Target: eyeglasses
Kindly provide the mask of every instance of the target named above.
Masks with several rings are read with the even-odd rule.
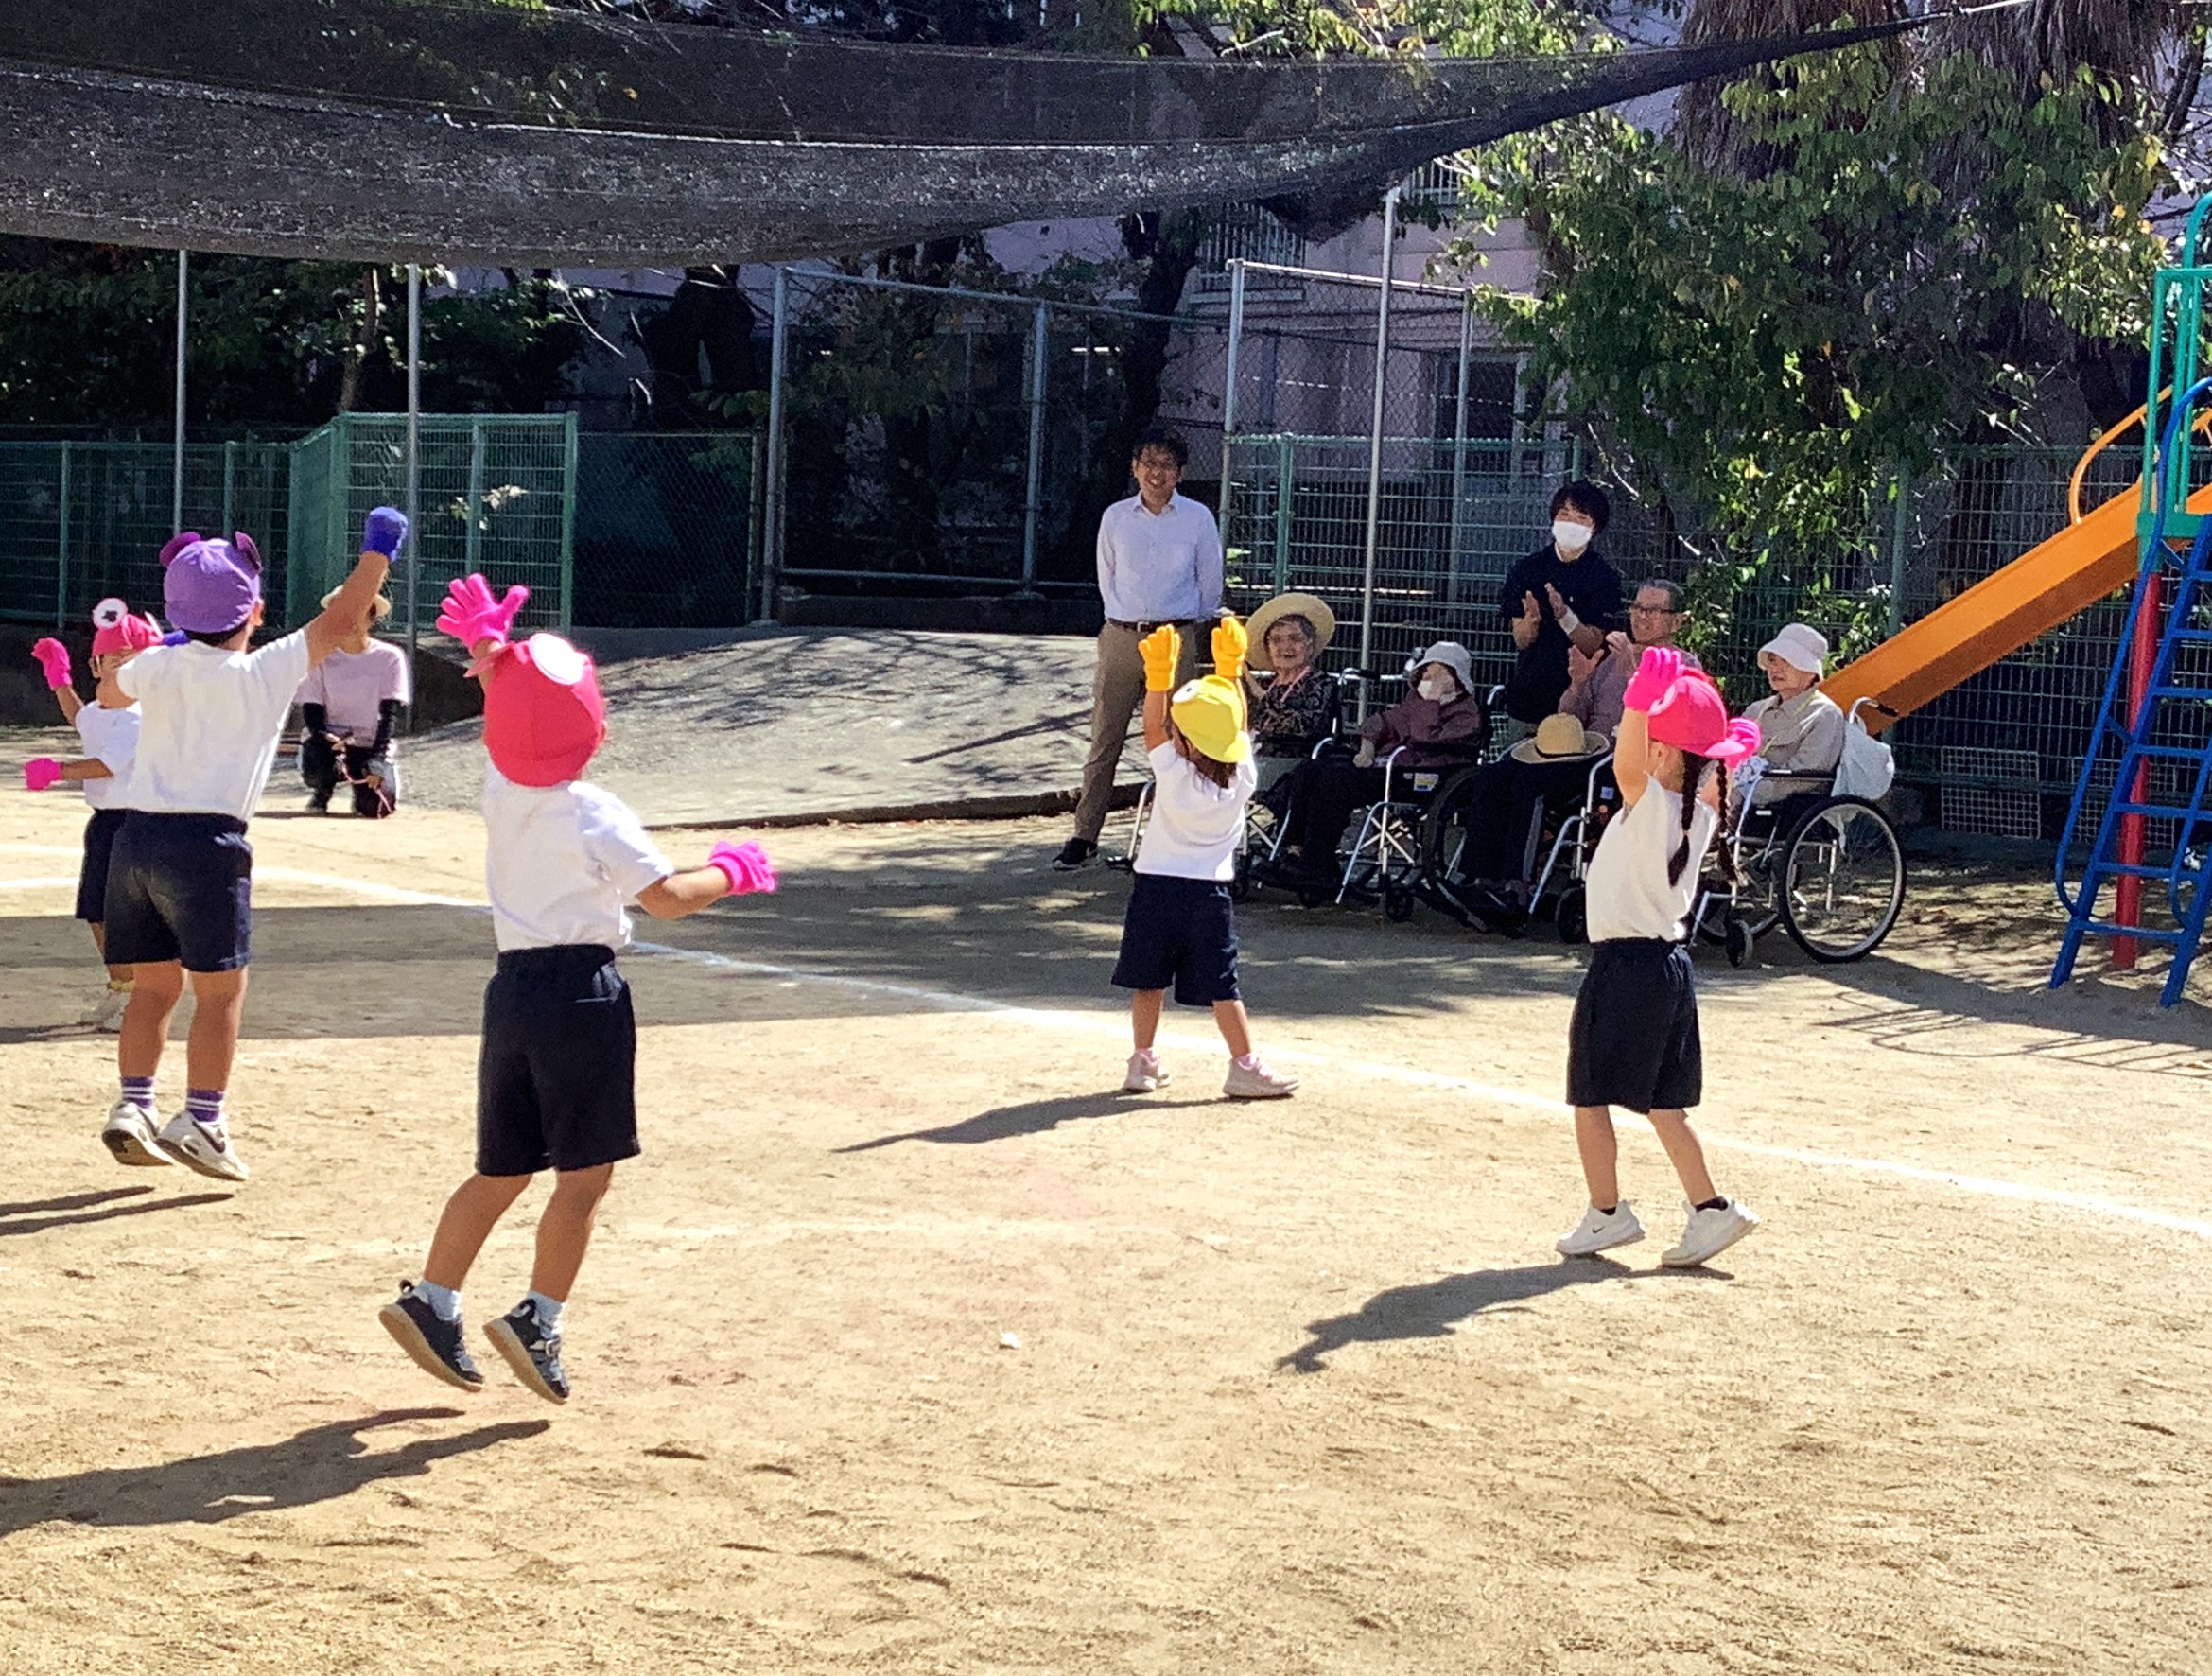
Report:
[[[1639,602],[1629,605],[1630,612],[1637,615],[1678,616],[1685,614],[1682,608],[1663,605],[1648,605]]]

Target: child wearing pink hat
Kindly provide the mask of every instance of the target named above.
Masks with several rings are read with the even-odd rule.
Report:
[[[359,561],[328,606],[305,627],[255,648],[250,643],[264,620],[262,561],[254,542],[240,532],[228,541],[182,532],[163,549],[165,611],[177,634],[118,657],[100,681],[102,706],[138,705],[141,718],[136,752],[119,801],[129,812],[114,838],[103,908],[109,961],[136,969],[117,1043],[121,1091],[102,1129],[102,1142],[123,1163],[181,1163],[220,1181],[244,1183],[250,1173],[229,1133],[225,1106],[248,983],[252,917],[252,850],[246,832],[270,771],[294,692],[365,616],[408,530],[403,514],[381,507],[368,515]],[[163,1126],[155,1103],[155,1085],[170,1021],[188,981],[196,997],[186,1053],[188,1085],[184,1109]]]
[[[1756,724],[1728,718],[1722,695],[1707,677],[1685,669],[1679,650],[1646,647],[1626,693],[1613,766],[1625,808],[1607,827],[1588,869],[1586,898],[1592,957],[1572,1015],[1567,1082],[1590,1205],[1578,1226],[1556,1243],[1563,1256],[1590,1256],[1644,1239],[1644,1228],[1617,1188],[1617,1143],[1609,1109],[1617,1105],[1647,1116],[1672,1162],[1688,1202],[1685,1233],[1660,1260],[1667,1267],[1701,1266],[1752,1231],[1760,1220],[1746,1205],[1717,1193],[1686,1111],[1701,1097],[1701,1055],[1692,964],[1683,945],[1706,851],[1718,829],[1720,777],[1759,743]]]
[[[69,652],[60,640],[44,637],[32,649],[65,719],[77,729],[86,755],[67,762],[40,758],[25,764],[26,787],[37,793],[60,782],[79,785],[90,810],[74,917],[87,924],[96,949],[105,959],[105,891],[114,840],[127,815],[118,797],[136,751],[140,713],[135,704],[84,703],[75,690]],[[161,643],[162,630],[149,618],[132,617],[122,600],[104,599],[95,607],[91,666],[96,682],[130,654]],[[106,991],[84,1021],[110,1034],[119,1030],[132,987],[132,967],[110,962]]]
[[[530,1290],[512,1311],[489,1323],[485,1334],[525,1387],[554,1404],[568,1399],[560,1323],[615,1163],[639,1154],[635,1094],[636,1027],[628,987],[615,962],[630,940],[629,902],[658,918],[682,918],[729,895],[775,889],[775,872],[758,845],[716,844],[705,867],[677,872],[620,799],[580,778],[605,736],[604,707],[590,657],[562,637],[541,633],[514,644],[509,637],[529,590],[515,586],[496,601],[481,575],[453,582],[437,626],[470,648],[485,690],[487,882],[499,959],[486,996],[478,1083],[476,1170],[444,1205],[422,1275],[378,1316],[388,1332],[426,1371],[462,1390],[480,1390],[484,1380],[464,1343],[460,1291],[485,1239],[539,1171],[553,1169],[556,1186],[539,1220]]]

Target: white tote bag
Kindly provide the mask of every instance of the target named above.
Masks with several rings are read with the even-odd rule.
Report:
[[[1894,755],[1890,746],[1872,736],[1855,714],[1850,718],[1834,784],[1835,794],[1877,801],[1890,790],[1894,777]]]

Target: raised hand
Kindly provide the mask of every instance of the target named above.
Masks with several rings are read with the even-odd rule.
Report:
[[[1561,595],[1555,585],[1549,583],[1545,584],[1545,592],[1555,619],[1560,616],[1573,614],[1571,608]]]
[[[1664,698],[1684,669],[1681,651],[1671,647],[1652,646],[1644,650],[1640,663],[1624,694],[1624,708],[1647,713]]]
[[[72,663],[67,648],[57,639],[46,637],[35,643],[31,653],[40,665],[48,687],[57,690],[68,689],[72,687]]]
[[[1248,637],[1243,623],[1234,615],[1225,615],[1217,622],[1211,633],[1211,651],[1217,674],[1231,681],[1237,681],[1243,674],[1249,648]]]
[[[530,596],[527,586],[511,586],[503,598],[495,599],[487,580],[479,573],[450,582],[436,625],[440,631],[461,641],[472,651],[487,640],[501,646],[506,644],[514,620]]]
[[[389,559],[395,557],[409,531],[409,522],[405,514],[394,508],[387,506],[374,509],[367,515],[361,550],[377,552]]]
[[[758,843],[751,841],[734,846],[725,841],[716,843],[706,864],[722,871],[728,883],[728,895],[773,893],[777,889],[778,880],[772,863]]]
[[[1534,592],[1524,592],[1522,621],[1532,625],[1541,624],[1542,618],[1542,612]],[[1549,590],[1554,593],[1556,598],[1556,590]]]
[[[62,764],[58,760],[47,757],[27,760],[24,767],[24,777],[26,789],[32,792],[44,792],[61,778]]]
[[[1606,650],[1612,655],[1632,660],[1637,656],[1635,644],[1625,631],[1614,630],[1608,633],[1605,639]]]
[[[1603,655],[1586,655],[1574,642],[1570,641],[1567,659],[1571,685],[1581,687],[1603,661]]]
[[[1144,666],[1147,692],[1172,692],[1176,685],[1176,672],[1180,659],[1180,636],[1173,624],[1163,623],[1140,642],[1139,650]]]

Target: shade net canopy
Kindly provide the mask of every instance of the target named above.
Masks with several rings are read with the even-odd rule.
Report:
[[[889,45],[828,37],[627,23],[566,11],[429,0],[0,0],[0,233],[289,257],[556,266],[679,265],[787,259],[881,248],[1020,220],[1096,216],[1382,184],[1434,158],[1620,101],[1784,57],[1880,38],[1911,24],[1691,47],[1540,58],[1192,61]]]

